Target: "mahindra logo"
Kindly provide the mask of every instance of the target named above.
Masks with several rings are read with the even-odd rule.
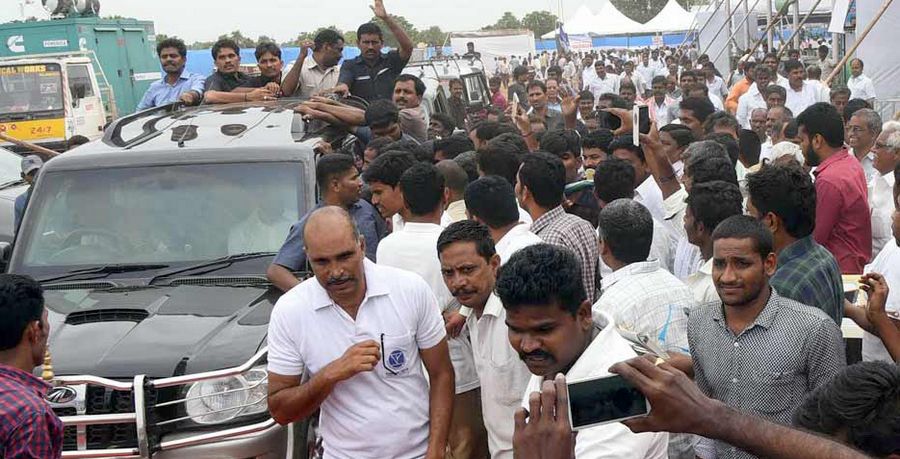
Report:
[[[48,401],[55,404],[64,404],[73,401],[77,396],[76,390],[67,386],[59,386],[51,389],[45,398]]]

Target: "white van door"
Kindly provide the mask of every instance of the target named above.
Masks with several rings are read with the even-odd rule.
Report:
[[[71,129],[69,137],[76,135],[81,135],[93,140],[101,137],[106,120],[102,101],[93,71],[89,63],[74,63],[67,65],[67,81],[70,97]]]

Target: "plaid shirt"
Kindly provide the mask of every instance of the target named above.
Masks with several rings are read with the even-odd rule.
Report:
[[[53,412],[43,398],[50,388],[48,384],[28,373],[19,369],[0,364],[0,457],[7,459],[48,459],[62,457],[63,426],[61,421]]]
[[[579,262],[587,299],[593,303],[596,298],[595,280],[599,258],[598,237],[590,223],[579,217],[566,213],[561,206],[557,206],[534,221],[530,230],[546,243],[563,247],[572,251]]]
[[[844,297],[841,272],[833,255],[810,236],[798,240],[788,246],[778,254],[778,266],[774,275],[770,280],[770,285],[783,296],[801,303],[815,307],[825,312],[838,324],[842,322]]]

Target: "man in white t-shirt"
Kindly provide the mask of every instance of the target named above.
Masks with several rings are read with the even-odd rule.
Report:
[[[783,65],[788,76],[788,87],[785,88],[786,92],[785,106],[793,113],[798,115],[803,112],[806,108],[818,102],[820,91],[818,86],[805,80],[805,68],[801,62],[794,60],[789,60]]]
[[[608,93],[618,94],[620,81],[619,76],[614,74],[608,74],[606,68],[600,60],[599,60],[594,63],[595,75],[591,80],[588,87],[588,88],[595,97],[595,105],[597,104],[601,95]]]
[[[402,229],[396,230],[381,241],[376,256],[379,264],[405,270],[420,275],[431,288],[438,301],[441,312],[447,317],[458,308],[442,277],[436,246],[443,228],[440,224],[444,206],[444,178],[435,166],[427,163],[417,163],[405,171],[400,179],[399,186],[405,202],[405,223]],[[464,331],[460,334],[449,338],[448,343],[455,376],[455,391],[453,415],[450,428],[449,449],[453,457],[481,457],[487,452],[487,437],[482,419],[479,384],[468,334]]]
[[[524,248],[515,254],[500,271],[494,290],[505,308],[509,341],[532,374],[522,398],[524,408],[529,409],[529,394],[539,390],[544,381],[552,381],[558,373],[564,373],[568,381],[609,375],[608,369],[615,363],[629,359],[636,355],[629,342],[619,335],[614,320],[604,312],[592,316],[590,301],[586,297],[581,278],[579,264],[572,252],[565,248],[544,243]],[[655,459],[667,458],[668,433],[634,433],[621,423],[612,423],[580,430],[575,438],[575,459],[617,459],[632,458]]]
[[[402,270],[376,265],[364,257],[365,244],[348,213],[342,209],[330,206],[313,211],[305,226],[304,243],[315,277],[306,280],[282,296],[274,307],[268,329],[268,407],[273,418],[282,425],[302,420],[321,410],[320,429],[324,442],[325,458],[444,457],[453,405],[454,376],[438,304],[429,286],[417,275]]]
[[[500,265],[500,258],[495,251],[491,233],[486,225],[470,220],[451,224],[440,236],[437,245],[444,281],[458,302],[474,310],[465,323],[471,340],[482,393],[481,402],[484,415],[484,424],[487,429],[490,451],[492,459],[512,459],[513,418],[531,374],[509,342],[505,311],[499,299],[493,293],[497,271]]]
[[[851,99],[861,99],[867,101],[871,106],[874,102],[876,96],[873,82],[871,78],[863,74],[864,66],[863,61],[857,58],[851,60],[850,64],[851,76],[847,82],[847,86],[851,93]]]

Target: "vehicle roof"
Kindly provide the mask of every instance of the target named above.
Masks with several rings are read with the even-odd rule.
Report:
[[[0,58],[0,66],[19,65],[27,65],[51,63],[90,63],[91,59],[86,56],[64,56],[51,54],[46,56],[37,55],[22,57],[8,57]]]
[[[45,165],[45,173],[53,170],[208,162],[280,161],[289,160],[312,160],[314,139],[303,141],[303,122],[292,110],[298,101],[285,99],[277,101],[179,107],[175,104],[151,109],[121,118],[107,127],[103,139],[86,144],[54,158]]]

